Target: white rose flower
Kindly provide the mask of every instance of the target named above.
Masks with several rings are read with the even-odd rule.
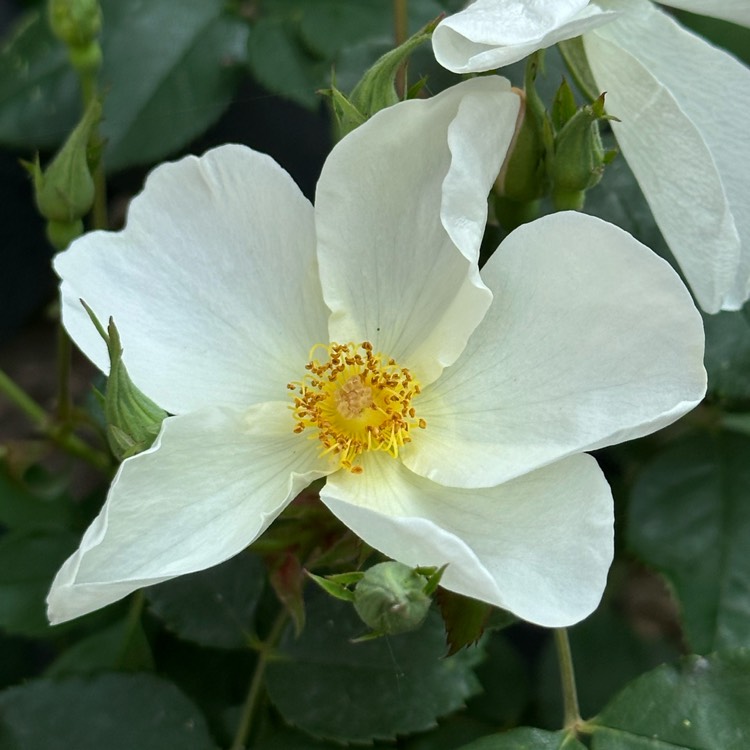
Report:
[[[529,53],[582,33],[588,60],[598,87],[607,93],[607,111],[621,120],[612,124],[620,147],[635,175],[652,210],[657,223],[704,311],[738,310],[750,295],[750,131],[744,124],[750,119],[750,70],[733,57],[684,28],[648,0],[532,0],[478,0],[463,11],[444,20],[435,31],[433,44],[437,61],[455,72],[486,71],[520,59]],[[750,3],[745,0],[672,0],[666,4],[750,26]]]
[[[512,137],[520,101],[503,78],[489,77],[466,82],[427,100],[408,101],[380,112],[333,148],[320,177],[314,208],[274,160],[242,146],[226,146],[155,169],[131,206],[125,231],[86,234],[58,258],[65,326],[83,351],[106,370],[107,352],[78,300],[86,300],[101,321],[113,316],[121,335],[126,365],[137,387],[171,413],[152,448],[123,462],[102,510],[52,584],[49,618],[57,623],[104,606],[143,586],[215,565],[245,549],[311,480],[327,476],[321,501],[371,546],[408,565],[448,565],[442,586],[505,608],[539,625],[562,626],[581,619],[597,607],[612,557],[613,511],[609,488],[594,459],[581,452],[646,434],[676,420],[700,400],[705,390],[702,324],[686,290],[669,266],[625,232],[598,219],[574,213],[556,214],[515,231],[478,274],[477,259],[486,219],[486,198]]]

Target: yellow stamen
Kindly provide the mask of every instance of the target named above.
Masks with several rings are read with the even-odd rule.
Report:
[[[362,453],[372,450],[384,451],[395,457],[404,446],[411,441],[410,429],[427,427],[425,420],[417,417],[411,401],[420,391],[419,384],[408,370],[397,365],[394,359],[375,354],[371,342],[341,344],[315,345],[310,352],[310,360],[305,366],[306,373],[302,381],[286,385],[294,393],[294,433],[300,433],[309,428],[316,430],[309,436],[322,442],[322,455],[335,454],[341,466],[357,474],[362,473],[362,467],[355,462]],[[329,358],[323,360],[312,358],[317,349],[324,349]]]

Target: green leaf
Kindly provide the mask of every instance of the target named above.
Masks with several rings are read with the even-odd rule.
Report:
[[[436,719],[458,709],[480,687],[471,669],[482,654],[476,649],[445,658],[444,632],[441,621],[435,614],[416,632],[354,644],[350,640],[363,634],[363,627],[350,605],[331,598],[315,590],[308,602],[306,629],[297,641],[288,628],[280,648],[280,658],[270,663],[267,672],[267,687],[270,698],[287,722],[316,736],[340,741],[363,742],[426,730],[436,725]]]
[[[710,394],[726,402],[750,402],[750,309],[739,312],[723,312],[713,315],[704,314],[703,319],[706,338],[706,347],[704,360],[708,375]]]
[[[154,669],[153,659],[149,643],[139,622],[132,624],[126,619],[82,639],[63,652],[45,672],[45,676],[57,678],[75,675],[81,675],[110,670],[127,671],[149,671]]]
[[[458,750],[585,750],[585,746],[565,731],[550,732],[534,728],[523,727],[511,731],[482,738],[468,745],[463,746]]]
[[[104,59],[99,81],[106,93],[101,133],[108,141],[104,156],[105,166],[111,170],[157,161],[187,144],[216,120],[229,103],[239,81],[248,28],[242,21],[226,12],[224,0],[183,0],[177,11],[172,0],[101,0],[104,18],[102,44]],[[52,37],[43,14],[32,13],[0,56],[0,99],[5,103],[0,112],[0,142],[18,148],[49,148],[61,143],[76,121],[80,112],[80,94],[76,78],[68,65],[64,48]]]
[[[27,487],[15,481],[10,477],[4,464],[0,463],[0,523],[11,529],[20,531],[64,529],[69,527],[73,520],[72,505],[67,494],[55,493],[51,496],[35,494]]]
[[[475,643],[481,637],[492,609],[491,605],[444,589],[439,589],[436,599],[444,622],[450,654],[456,653],[465,646]]]
[[[294,25],[284,19],[270,18],[261,20],[254,25],[247,44],[247,58],[249,67],[259,83],[276,94],[288,98],[305,107],[314,108],[323,100],[315,91],[325,85],[327,72],[329,67],[325,62],[314,57],[299,44]]]
[[[172,0],[103,0],[104,24],[102,44],[105,57],[100,82],[108,90],[102,134],[108,141],[104,162],[108,169],[117,170],[127,166],[154,162],[181,148],[215,122],[228,105],[239,82],[248,28],[244,23],[226,13],[224,0],[181,0],[177,9]]]
[[[687,639],[694,651],[701,653],[750,643],[750,502],[750,437],[733,433],[721,433],[717,435],[700,434],[672,445],[643,470],[633,489],[626,532],[629,545],[640,558],[663,573],[672,584],[682,605]]]
[[[642,673],[678,656],[677,649],[660,640],[640,638],[629,628],[620,614],[601,606],[591,617],[569,629],[570,644],[575,668],[581,714],[585,717],[593,715],[602,709],[606,702],[628,683]],[[543,720],[541,725],[550,728],[559,726],[563,715],[562,697],[559,681],[559,662],[553,639],[550,639],[541,657],[536,681],[539,711]]]
[[[501,632],[491,631],[481,641],[487,657],[476,669],[476,675],[482,686],[482,692],[469,700],[466,711],[472,716],[490,724],[495,728],[517,726],[529,700],[529,679],[527,667],[520,655],[510,642]],[[559,679],[555,673],[554,686],[559,689]]]
[[[203,717],[192,703],[170,683],[150,675],[129,675],[111,674],[92,679],[75,678],[63,681],[39,680],[0,693],[0,746],[5,750],[72,750],[163,750],[176,747],[180,750],[215,750],[216,746],[210,736]]]
[[[71,532],[15,531],[0,537],[0,627],[9,633],[34,637],[51,635],[54,631],[48,625],[45,610],[45,600],[54,575],[67,557],[75,550],[79,537]]]
[[[25,16],[0,52],[0,123],[0,142],[9,147],[32,149],[50,149],[62,143],[75,124],[80,113],[80,96],[76,77],[69,65],[64,47],[52,35],[43,13],[35,11]]]
[[[748,750],[750,741],[750,650],[742,649],[733,652],[719,653],[706,657],[690,656],[673,665],[665,665],[640,677],[625,688],[589,725],[593,733],[592,750]]]
[[[146,593],[150,610],[164,622],[167,628],[183,639],[211,647],[228,649],[247,648],[252,637],[255,610],[264,586],[265,568],[258,558],[248,553],[242,553],[218,566],[189,575],[180,577],[148,589]]]

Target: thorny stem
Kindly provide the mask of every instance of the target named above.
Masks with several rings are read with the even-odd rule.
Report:
[[[64,428],[51,422],[46,411],[0,369],[0,393],[5,394],[7,398],[29,417],[42,434],[68,453],[85,461],[101,471],[108,471],[111,465],[109,457],[104,453],[96,450],[75,435],[71,434]]]
[[[258,653],[258,660],[253,674],[232,745],[230,750],[243,750],[252,725],[252,721],[257,709],[262,692],[266,667],[272,657],[280,639],[288,619],[288,613],[286,609],[282,609],[276,618],[266,639],[257,647]]]
[[[572,656],[566,628],[558,628],[554,630],[555,643],[559,662],[564,708],[564,728],[576,732],[582,723],[579,707]]]
[[[394,36],[395,46],[398,47],[406,41],[408,37],[408,0],[393,0],[394,32]],[[395,82],[397,94],[401,98],[405,97],[406,85],[406,66],[403,62],[397,73]]]

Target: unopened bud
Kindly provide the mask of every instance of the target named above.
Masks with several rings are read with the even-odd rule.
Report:
[[[48,221],[66,223],[74,222],[89,212],[94,201],[95,188],[88,161],[88,152],[91,136],[101,117],[101,103],[97,100],[92,100],[83,117],[60,150],[43,172],[38,161],[24,165],[32,175],[34,182],[36,203],[40,212]]]
[[[98,37],[101,30],[102,20],[101,11],[98,0],[49,0],[48,11],[49,22],[54,35],[69,47],[83,48],[87,46]]]
[[[424,42],[430,39],[437,23],[442,19],[438,18],[427,25],[399,46],[380,57],[365,73],[348,98],[334,89],[324,92],[332,97],[334,113],[337,120],[340,139],[377,112],[397,103],[399,99],[395,83],[398,71],[415,49]],[[412,91],[406,97],[413,96],[417,93]]]
[[[612,119],[604,112],[604,93],[593,104],[583,107],[570,118],[556,135],[553,155],[549,168],[552,185],[553,200],[557,209],[568,208],[579,209],[583,207],[586,191],[594,186],[601,180],[605,166],[617,155],[615,150],[604,151],[599,131],[599,120]]]
[[[384,562],[371,567],[357,584],[354,590],[354,606],[361,619],[378,634],[395,634],[417,629],[426,617],[432,601],[426,590],[425,578],[418,572],[404,564],[396,562]]]
[[[133,383],[122,360],[122,348],[117,328],[111,318],[106,333],[91,309],[82,301],[94,324],[107,345],[110,359],[110,370],[103,402],[104,413],[107,423],[107,438],[113,453],[120,461],[143,451],[150,447],[158,434],[162,423],[168,414],[138,389]]]

